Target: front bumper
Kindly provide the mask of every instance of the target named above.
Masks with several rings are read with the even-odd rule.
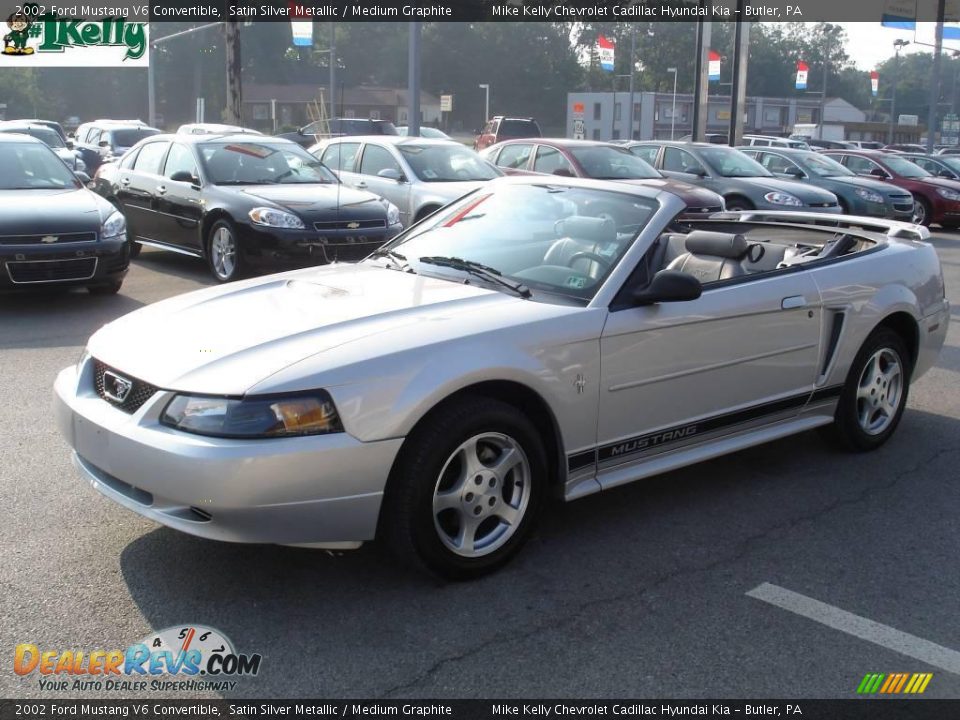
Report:
[[[0,244],[0,291],[17,291],[48,287],[82,287],[102,284],[123,278],[129,267],[129,246],[125,239],[113,239],[88,242],[17,245]]]
[[[160,390],[133,414],[128,414],[100,398],[93,386],[93,359],[87,359],[80,368],[68,367],[59,373],[54,386],[55,416],[61,432],[73,449],[74,463],[95,489],[124,507],[164,525],[200,537],[233,542],[326,545],[334,546],[373,540],[385,483],[403,438],[363,443],[346,434],[266,440],[231,440],[205,437],[177,431],[159,424],[160,413],[174,393]]]
[[[399,233],[403,227],[397,224],[372,231],[319,231],[315,229],[297,230],[273,230],[245,224],[237,227],[241,238],[239,244],[248,265],[262,269],[280,270],[319,265],[334,262],[355,262],[365,258]]]

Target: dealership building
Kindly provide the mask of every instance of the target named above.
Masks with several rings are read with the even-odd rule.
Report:
[[[634,109],[632,133],[628,131],[630,92],[577,92],[568,94],[566,114],[566,135],[571,138],[581,129],[584,138],[604,141],[626,139],[670,139],[672,133],[677,140],[692,132],[693,108],[693,95],[688,93],[637,92],[633,94]],[[815,97],[747,97],[743,133],[783,136],[791,135],[795,125],[820,125],[821,99]],[[851,140],[887,140],[888,126],[887,122],[869,122],[865,113],[841,98],[828,98],[823,107],[825,122],[824,137]],[[729,95],[710,95],[707,110],[707,132],[725,134],[729,131],[731,99]],[[894,142],[918,142],[922,128],[915,126],[897,126]]]

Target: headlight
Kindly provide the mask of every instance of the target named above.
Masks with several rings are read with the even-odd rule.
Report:
[[[119,237],[126,238],[126,220],[122,213],[118,211],[114,211],[102,225],[100,233],[101,239],[113,239]]]
[[[945,188],[937,188],[936,192],[941,196],[948,200],[955,201],[960,201],[960,192]]]
[[[289,229],[304,229],[305,225],[299,217],[291,213],[273,208],[259,207],[251,210],[248,214],[252,222],[258,225],[270,227],[275,227]]]
[[[767,193],[764,197],[767,201],[773,204],[798,207],[802,206],[802,202],[794,196],[788,193],[775,191]]]
[[[331,397],[323,390],[308,393],[278,397],[252,397],[240,399],[183,395],[177,395],[167,405],[161,416],[161,423],[176,429],[196,434],[227,438],[273,438],[324,434],[342,432],[343,428]]]
[[[398,207],[384,198],[380,198],[387,211],[387,222],[388,226],[398,224],[400,223],[400,213]]]
[[[868,202],[875,203],[883,203],[883,198],[880,194],[870,190],[862,188],[855,189],[855,194],[862,199]]]

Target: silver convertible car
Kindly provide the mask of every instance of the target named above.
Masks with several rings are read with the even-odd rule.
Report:
[[[549,495],[571,500],[686,465],[817,427],[852,450],[872,450],[890,439],[902,416],[910,383],[931,368],[945,339],[950,311],[940,265],[925,228],[893,221],[817,214],[748,211],[677,224],[685,205],[675,196],[659,189],[575,178],[521,176],[496,179],[413,226],[359,264],[333,264],[209,288],[149,305],[102,327],[90,340],[82,360],[60,372],[55,385],[56,417],[81,473],[99,492],[139,514],[186,533],[219,540],[345,548],[376,539],[403,559],[449,578],[472,578],[501,565],[521,547]]]

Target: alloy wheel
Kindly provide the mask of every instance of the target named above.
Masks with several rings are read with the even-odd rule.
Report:
[[[869,435],[878,435],[885,431],[897,415],[903,391],[903,365],[898,355],[891,348],[880,348],[870,358],[865,365],[859,381],[856,397],[856,408],[859,424],[862,430]]]
[[[236,269],[236,244],[233,236],[228,227],[221,226],[216,231],[211,242],[211,265],[218,278],[228,280],[233,277]]]

